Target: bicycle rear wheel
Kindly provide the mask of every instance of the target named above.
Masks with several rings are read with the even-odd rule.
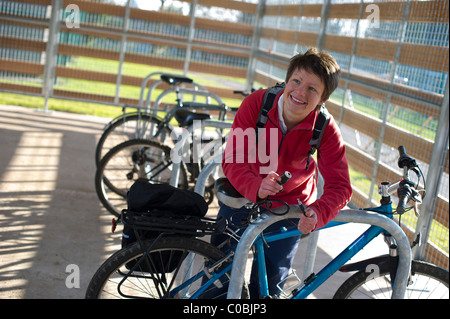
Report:
[[[148,298],[155,299],[190,298],[195,291],[208,279],[205,273],[207,268],[225,257],[225,254],[213,245],[195,238],[171,236],[163,237],[156,241],[148,240],[143,242],[144,250],[136,243],[118,251],[105,261],[92,278],[87,289],[86,298],[92,299],[109,298]],[[180,284],[185,283],[188,279],[192,279],[185,285],[179,288]],[[214,283],[209,289],[215,289]],[[215,297],[225,297],[216,294]],[[145,252],[147,257],[142,258]],[[204,295],[209,294],[206,290]]]
[[[387,299],[392,297],[392,287],[389,272],[389,267],[388,263],[382,263],[370,268],[376,271],[371,272],[362,270],[354,274],[343,283],[336,292],[333,298],[336,299]],[[411,267],[411,276],[410,281],[406,289],[405,299],[449,299],[449,272],[432,264],[421,261],[413,260]]]
[[[149,114],[144,114],[135,113],[131,114],[126,114],[111,121],[105,128],[97,144],[95,154],[95,160],[97,167],[101,160],[107,153],[110,150],[114,147],[126,141],[133,139],[147,139],[154,138],[159,126],[163,122],[158,118]],[[166,139],[171,136],[172,129],[165,125],[158,135],[157,140],[161,142],[166,142]]]
[[[173,163],[171,159],[171,149],[167,146],[154,140],[136,139],[124,142],[118,145],[109,151],[100,162],[95,175],[95,186],[98,197],[106,209],[114,215],[118,217],[122,209],[126,209],[126,199],[127,193],[132,184],[138,179],[145,180],[151,183],[170,183],[173,167]],[[178,187],[185,189],[188,187],[188,183],[186,169],[183,162],[181,163],[179,172]]]

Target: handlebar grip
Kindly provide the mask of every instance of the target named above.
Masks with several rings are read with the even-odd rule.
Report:
[[[281,175],[281,181],[277,183],[281,185],[285,184],[291,177],[292,177],[290,172],[286,171]]]
[[[400,156],[400,157],[404,157],[408,156],[407,154],[404,146],[399,146],[398,149]]]
[[[417,167],[417,164],[415,159],[411,157],[407,154],[404,146],[399,146],[398,149],[400,155],[398,159],[398,164],[399,168],[403,168],[405,167],[409,169],[414,168],[412,167]]]
[[[397,208],[397,213],[400,215],[404,214],[406,209],[405,210],[406,205],[410,198],[412,193],[411,188],[411,187],[408,181],[404,180],[400,183],[399,189],[398,187],[397,193],[399,200]]]

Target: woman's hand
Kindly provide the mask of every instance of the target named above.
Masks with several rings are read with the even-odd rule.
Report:
[[[258,198],[263,199],[267,198],[267,196],[269,196],[274,195],[283,190],[283,186],[277,183],[281,181],[281,177],[278,174],[274,172],[270,172],[262,181],[260,186],[258,190]]]
[[[313,209],[309,207],[305,209],[305,214],[301,217],[297,226],[298,229],[301,233],[306,234],[311,232],[315,229],[317,222],[317,215]]]

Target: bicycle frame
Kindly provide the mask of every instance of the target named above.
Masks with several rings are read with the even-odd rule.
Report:
[[[344,210],[340,211],[337,217],[323,228],[329,228],[347,222],[364,223],[373,225],[350,245],[337,257],[326,266],[317,274],[307,279],[304,286],[296,292],[295,299],[305,298],[327,279],[366,245],[374,238],[383,232],[388,231],[397,242],[398,246],[399,259],[399,263],[396,280],[393,291],[393,298],[402,298],[406,289],[406,283],[409,275],[411,264],[411,251],[408,239],[402,230],[392,219],[392,209],[391,205],[383,205],[369,210],[378,211],[375,213],[368,210]],[[244,279],[245,265],[248,252],[251,246],[259,234],[270,225],[282,219],[289,218],[298,218],[301,210],[295,206],[290,206],[291,210],[287,216],[265,215],[261,216],[260,220],[249,226],[242,236],[238,245],[234,259],[228,293],[228,298],[233,299],[239,299]],[[269,236],[264,236],[266,242],[270,241]],[[266,295],[266,290],[262,292]]]
[[[381,206],[369,208],[362,210],[341,210],[336,218],[327,224],[323,229],[332,227],[349,222],[369,224],[373,225],[349,246],[337,257],[326,266],[303,287],[301,292],[296,295],[296,299],[304,298],[310,294],[343,265],[367,245],[372,240],[382,233],[387,232],[397,241],[399,260],[392,298],[400,298],[404,296],[411,267],[411,250],[409,241],[402,229],[392,220],[393,212],[392,204],[382,204]],[[263,214],[254,223],[249,226],[240,239],[233,261],[228,295],[228,299],[239,299],[241,295],[247,257],[252,245],[258,242],[258,236],[265,228],[282,219],[291,218],[299,218],[301,209],[297,206],[293,206],[287,216],[267,215]],[[221,160],[221,156],[217,155],[212,161],[203,168],[194,189],[198,194],[203,195],[205,182],[208,177]],[[287,232],[279,235],[284,237],[299,235],[299,231],[295,229],[291,235]],[[266,278],[265,267],[261,266],[260,275]],[[272,235],[263,236],[266,242],[272,241]],[[267,288],[262,288],[262,295],[268,295]],[[395,182],[391,187],[397,187]],[[214,282],[213,278],[209,281]]]
[[[313,274],[304,281],[300,288],[296,288],[292,294],[292,299],[304,299],[312,293],[336,272],[342,266],[353,257],[375,238],[386,231],[378,226],[371,226],[352,243],[348,246],[335,258],[327,265],[320,270],[317,274]],[[259,277],[259,290],[261,299],[269,295],[267,276],[265,264],[264,245],[269,244],[272,242],[300,235],[302,234],[295,228],[290,229],[285,229],[269,234],[264,235],[264,239],[259,234],[254,243],[255,249],[255,259],[257,266]],[[213,273],[209,279],[190,297],[195,300],[199,296],[224,275],[232,269],[232,263],[217,273]],[[188,286],[197,280],[200,280],[205,274],[203,270],[171,291],[171,297],[173,297]],[[361,211],[373,211],[382,214],[392,219],[392,205],[389,204],[363,210]],[[329,228],[345,224],[346,222],[332,221],[321,229]]]

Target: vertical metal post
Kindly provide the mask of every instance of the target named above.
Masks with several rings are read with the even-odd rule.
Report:
[[[374,167],[373,168],[371,186],[369,190],[369,194],[367,202],[367,205],[370,205],[373,195],[374,187],[377,183],[376,178],[378,171],[383,143],[386,126],[387,123],[389,106],[391,101],[393,88],[394,86],[395,76],[401,52],[403,42],[405,37],[410,4],[410,0],[407,0],[403,12],[401,28],[399,33],[397,46],[392,67],[390,71],[389,78],[390,83],[389,86],[389,90],[387,95],[386,100],[383,106],[382,115],[382,125],[381,125],[377,149],[376,150]]]
[[[448,150],[449,136],[449,81],[447,78],[445,93],[440,113],[437,131],[426,180],[426,185],[427,195],[424,199],[421,208],[421,212],[416,227],[416,235],[421,232],[422,236],[422,242],[425,243],[428,241],[429,234],[435,211],[441,177],[443,173]],[[427,245],[423,244],[414,251],[414,258],[419,259],[425,259],[425,256]]]
[[[55,71],[57,60],[57,50],[59,38],[59,27],[60,17],[62,6],[62,1],[58,0],[52,0],[48,39],[46,48],[46,52],[44,70],[44,77],[43,82],[42,93],[45,99],[44,102],[44,107],[43,111],[48,113],[48,99],[52,96],[53,92],[53,85],[55,77]]]
[[[348,74],[351,75],[352,70],[355,56],[356,47],[360,25],[362,15],[364,7],[364,0],[360,0],[360,5],[357,24],[355,31],[354,40],[353,38],[352,49],[349,64],[348,70]],[[345,110],[345,105],[347,97],[347,95],[351,95],[351,91],[347,88],[349,87],[349,83],[350,82],[346,81],[342,103],[342,105],[338,122],[340,124],[342,123]]]
[[[297,17],[299,20],[297,24],[297,26],[294,39],[295,43],[293,55],[295,55],[298,53],[299,53],[298,47],[299,37],[299,33],[302,29],[301,30],[302,26],[301,19],[303,12],[303,4],[304,0],[301,0],[299,4],[299,9],[297,15]]]
[[[118,72],[116,80],[116,89],[114,101],[114,104],[119,104],[120,95],[120,91],[122,78],[123,68],[123,64],[126,51],[127,35],[127,34],[129,27],[130,8],[131,0],[128,0],[126,6],[122,35],[120,52],[119,61],[119,65]]]
[[[246,85],[246,90],[250,91],[253,86],[253,82],[255,81],[256,66],[256,62],[258,55],[259,42],[261,37],[262,23],[262,18],[265,12],[265,8],[266,0],[260,0],[258,3],[256,19],[255,25],[253,33],[252,42],[250,49],[249,64],[248,62]]]
[[[321,15],[321,21],[317,39],[316,43],[316,47],[320,50],[324,49],[325,40],[326,36],[326,28],[328,23],[330,10],[331,2],[331,0],[324,0],[324,2],[322,6]]]
[[[191,2],[190,9],[190,25],[188,37],[188,41],[186,49],[186,54],[184,64],[184,75],[187,75],[191,58],[192,52],[192,44],[195,34],[195,15],[196,7],[198,3],[198,0],[194,0]]]
[[[305,261],[303,273],[303,279],[305,279],[312,273],[313,273],[316,256],[318,240],[319,238],[320,230],[310,233],[307,237],[308,244],[305,255]],[[317,198],[321,197],[324,191],[324,180],[322,175],[318,171],[317,178],[318,182],[317,183],[318,194]]]

